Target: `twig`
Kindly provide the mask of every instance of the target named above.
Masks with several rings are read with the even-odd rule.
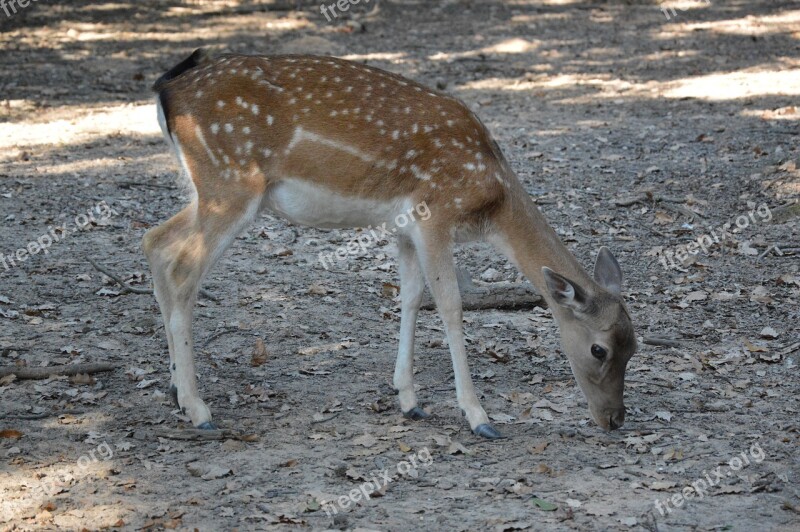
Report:
[[[680,340],[667,338],[655,337],[643,337],[643,343],[649,345],[660,346],[673,347],[677,348],[682,347],[687,347],[687,343]]]
[[[27,415],[7,414],[2,417],[5,419],[32,420],[38,420],[46,418],[51,416],[52,414],[48,412],[43,412],[45,413]]]
[[[800,342],[796,342],[781,350],[780,353],[782,355],[786,355],[795,351],[799,349],[800,349]]]
[[[676,198],[660,195],[655,195],[649,192],[645,192],[637,195],[615,200],[614,202],[616,206],[628,207],[637,203],[655,203],[659,202],[672,203],[683,203],[684,199]]]
[[[77,415],[85,413],[79,410],[73,410],[71,411],[45,412],[38,414],[7,414],[1,417],[7,419],[30,420],[40,420],[52,416],[73,415]]]
[[[690,210],[686,208],[681,205],[674,204],[669,202],[664,202],[664,207],[684,215],[691,219],[692,219],[696,216],[697,217],[704,218],[705,216],[699,213]]]
[[[766,248],[764,252],[763,252],[757,257],[757,261],[759,261],[763,259],[770,251],[775,250],[778,255],[782,257],[783,254],[779,248],[775,245],[771,245]]]
[[[147,295],[152,295],[153,291],[149,289],[133,287],[126,283],[117,275],[99,264],[90,257],[86,258],[94,268],[107,276],[117,283],[122,289],[124,293],[129,293]],[[220,302],[220,299],[202,288],[199,289],[199,294],[212,301],[216,302]]]
[[[665,384],[652,381],[643,381],[632,379],[626,379],[626,382],[639,384],[650,385],[654,385],[659,386],[670,389],[675,389],[675,386],[670,383]]]
[[[318,420],[313,420],[309,423],[314,424],[324,423],[326,422],[336,418],[337,417],[342,413],[338,412],[326,418]]]
[[[497,286],[481,287],[469,287],[461,286],[462,310],[485,310],[489,309],[506,310],[527,310],[537,307],[546,308],[547,304],[543,297],[537,293],[528,284],[508,283],[495,283]],[[436,306],[427,292],[420,307],[424,310],[435,310]]]
[[[145,294],[152,294],[153,290],[133,287],[124,282],[121,278],[106,268],[100,265],[90,257],[86,258],[94,268],[107,276],[117,283],[122,287],[124,293]]]
[[[228,430],[213,430],[191,429],[162,429],[155,432],[155,436],[169,439],[182,440],[208,441],[228,439],[237,437],[236,433]]]
[[[237,327],[229,327],[222,330],[211,335],[205,342],[203,347],[206,348],[215,340],[224,335],[227,334],[241,331],[241,329]]]
[[[131,187],[136,186],[156,188],[162,188],[176,191],[177,187],[173,185],[168,185],[156,183],[141,182],[129,181],[121,181],[116,184],[121,187]]]
[[[119,365],[108,363],[87,363],[83,364],[74,364],[44,367],[4,366],[0,368],[0,378],[13,374],[20,380],[25,379],[38,380],[45,379],[52,375],[63,376],[72,376],[80,374],[91,374],[112,371],[119,368]]]

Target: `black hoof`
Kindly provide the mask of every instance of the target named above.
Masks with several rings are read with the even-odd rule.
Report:
[[[403,417],[413,420],[420,420],[429,418],[431,415],[418,407],[415,407],[407,412],[403,412]]]
[[[473,429],[473,433],[484,438],[489,439],[499,439],[503,437],[498,431],[488,424],[482,424]]]
[[[209,421],[208,421],[196,427],[197,429],[204,430],[218,430],[218,427],[213,423]]]
[[[180,406],[178,400],[178,392],[177,387],[173,384],[171,384],[170,387],[169,392],[174,404],[176,408],[180,408]]]

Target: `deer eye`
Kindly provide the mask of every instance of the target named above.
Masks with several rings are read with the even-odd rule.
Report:
[[[591,354],[597,359],[602,361],[606,358],[607,354],[607,350],[604,348],[594,343],[591,348]]]

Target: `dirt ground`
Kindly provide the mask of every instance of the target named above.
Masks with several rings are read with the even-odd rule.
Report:
[[[399,2],[357,7],[329,24],[315,3],[140,1],[136,2],[38,1],[8,17],[0,12],[0,251],[6,257],[51,233],[62,237],[48,249],[0,270],[0,366],[109,362],[115,371],[43,380],[0,378],[0,530],[261,530],[306,529],[403,530],[800,530],[800,383],[800,257],[798,143],[800,80],[800,5],[789,1],[676,1],[665,14],[656,4],[555,0]],[[626,275],[625,292],[641,344],[628,369],[626,426],[606,434],[590,421],[585,401],[574,381],[548,310],[465,312],[471,368],[485,408],[506,439],[489,442],[472,435],[456,404],[450,359],[438,316],[422,311],[417,336],[417,392],[433,418],[412,423],[400,415],[390,386],[400,326],[394,241],[325,270],[316,257],[347,242],[355,232],[307,230],[266,214],[241,235],[203,286],[220,300],[201,299],[194,328],[201,393],[226,431],[221,439],[197,440],[170,401],[167,345],[153,295],[126,292],[88,262],[92,259],[139,290],[150,288],[150,273],[140,248],[142,234],[181,209],[185,193],[176,180],[177,167],[159,133],[149,87],[155,79],[197,47],[207,45],[240,52],[333,54],[398,72],[464,99],[489,126],[531,195],[578,259],[589,267],[601,244],[613,249]],[[481,287],[523,281],[517,271],[485,245],[467,245],[457,251],[458,262]],[[715,241],[671,264],[665,257],[712,233]],[[374,477],[381,491],[352,503],[348,495]],[[672,347],[644,343],[652,337],[673,339]]]

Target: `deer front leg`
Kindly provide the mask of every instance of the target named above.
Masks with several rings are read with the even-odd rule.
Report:
[[[199,243],[200,234],[197,230],[196,205],[191,205],[162,225],[148,232],[143,239],[143,247],[152,271],[155,296],[161,310],[167,336],[170,359],[170,392],[178,407],[189,416],[195,426],[205,429],[213,429],[210,411],[199,396],[196,379],[191,329],[192,313],[200,278],[208,258],[205,246]]]
[[[502,437],[489,423],[488,417],[481,405],[474,388],[467,360],[463,327],[463,313],[457,278],[457,274],[452,253],[452,242],[448,233],[443,232],[438,234],[423,234],[417,247],[424,273],[445,328],[451,354],[455,377],[455,383],[458,402],[474,433],[485,438],[494,439]]]
[[[165,322],[170,350],[172,383],[175,387],[178,405],[190,418],[195,427],[203,429],[216,429],[211,421],[211,412],[199,395],[194,361],[192,331],[192,316],[201,280],[246,224],[254,218],[261,200],[260,194],[253,197],[232,195],[228,198],[193,204],[158,228],[152,230],[145,235],[144,248],[152,269],[155,291]]]
[[[415,331],[418,313],[424,290],[424,279],[413,242],[407,237],[401,236],[398,241],[399,255],[399,268],[401,291],[401,318],[399,344],[393,383],[398,395],[400,406],[404,416],[415,420],[427,418],[429,414],[417,406],[417,400],[413,385],[413,370]]]

